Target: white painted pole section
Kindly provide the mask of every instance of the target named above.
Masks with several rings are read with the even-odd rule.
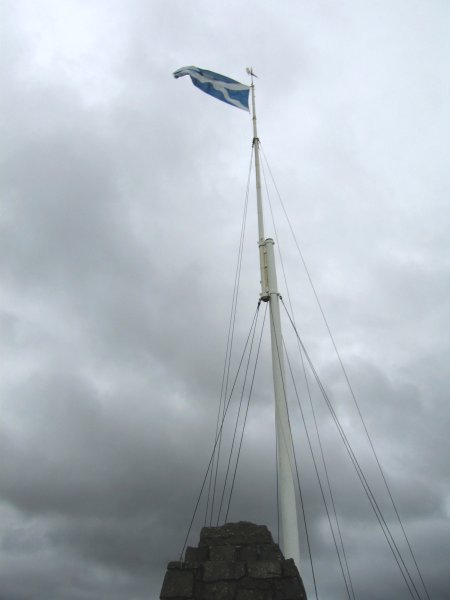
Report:
[[[257,133],[257,127],[255,101],[255,89],[252,75],[252,82],[251,86],[252,94],[252,111],[253,133],[253,143],[255,159],[256,190],[257,202],[258,228],[258,242],[260,257],[261,281],[261,299],[268,300],[268,286],[267,271],[265,263],[265,256],[264,247],[265,243],[264,232],[264,224],[262,202],[259,147],[259,139]]]
[[[276,423],[278,458],[280,510],[283,551],[286,558],[293,558],[296,565],[300,567],[300,553],[296,499],[294,479],[295,475],[295,462],[287,406],[286,385],[281,327],[278,289],[274,253],[274,241],[268,237],[265,242],[269,290],[272,362],[276,417]]]
[[[255,166],[258,224],[261,278],[261,298],[270,303],[271,340],[276,422],[278,457],[280,507],[281,527],[283,552],[286,558],[293,558],[298,568],[300,564],[300,555],[296,498],[294,481],[295,473],[295,464],[286,401],[284,364],[278,290],[273,246],[274,240],[264,238],[264,227],[262,201],[260,169],[259,144],[257,129],[255,102],[255,89],[252,75],[252,98],[253,144],[255,155]]]

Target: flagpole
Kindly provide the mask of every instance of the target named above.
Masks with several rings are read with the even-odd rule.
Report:
[[[275,405],[278,469],[281,527],[283,552],[286,558],[293,558],[295,563],[299,567],[300,555],[296,498],[294,481],[295,475],[295,461],[287,405],[283,348],[281,326],[278,288],[274,252],[274,242],[272,238],[265,239],[262,201],[260,167],[260,153],[256,114],[255,97],[254,73],[248,69],[251,78],[253,143],[255,162],[256,187],[260,262],[261,276],[261,300],[269,301],[270,317],[272,362]]]

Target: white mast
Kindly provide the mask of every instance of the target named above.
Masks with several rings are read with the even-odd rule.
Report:
[[[293,558],[298,567],[300,563],[300,555],[296,499],[294,479],[295,475],[295,464],[287,406],[287,402],[285,386],[286,381],[285,376],[278,289],[274,253],[274,242],[272,238],[265,239],[262,202],[260,169],[259,140],[257,133],[257,126],[255,104],[255,89],[252,70],[248,69],[251,79],[253,135],[253,143],[255,158],[256,192],[257,200],[258,225],[261,278],[261,300],[269,301],[271,332],[271,342],[276,424],[279,483],[281,527],[284,554],[286,558]]]

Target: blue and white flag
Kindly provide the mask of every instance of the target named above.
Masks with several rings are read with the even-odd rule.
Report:
[[[222,101],[244,110],[249,111],[249,104],[248,100],[250,87],[220,74],[192,66],[188,66],[179,69],[172,74],[177,78],[187,75],[191,77],[192,82],[196,87]]]

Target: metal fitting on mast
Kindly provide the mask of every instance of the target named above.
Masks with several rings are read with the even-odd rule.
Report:
[[[260,299],[265,302],[270,301],[270,291],[269,282],[268,265],[267,248],[266,243],[270,240],[264,240],[263,242],[259,242],[258,244],[260,251],[260,258],[261,262],[260,266],[261,270],[261,288]]]

